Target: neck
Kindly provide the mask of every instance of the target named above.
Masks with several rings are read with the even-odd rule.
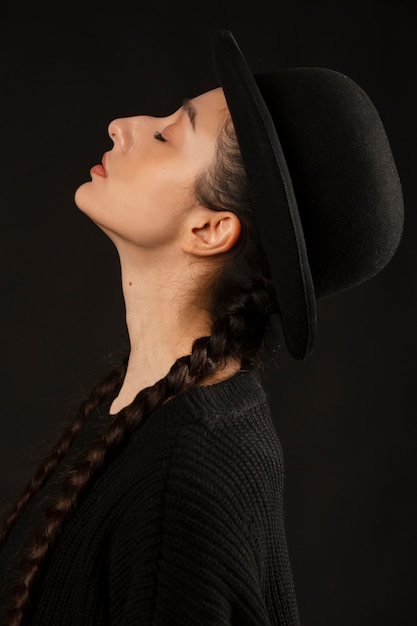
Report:
[[[126,375],[119,394],[110,410],[114,413],[127,406],[142,389],[152,385],[166,375],[173,364],[179,357],[190,354],[194,340],[199,337],[210,334],[211,323],[206,308],[201,305],[201,298],[197,297],[199,283],[196,277],[198,274],[186,259],[166,259],[160,252],[157,259],[144,260],[119,251],[123,295],[125,300],[126,321],[130,346],[130,350]]]

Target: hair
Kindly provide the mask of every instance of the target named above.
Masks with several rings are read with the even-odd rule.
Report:
[[[261,354],[266,344],[271,316],[277,309],[276,295],[271,280],[267,258],[259,237],[247,179],[232,121],[227,117],[217,139],[216,157],[210,167],[199,175],[195,185],[195,194],[200,203],[213,210],[229,210],[236,213],[241,223],[241,232],[238,242],[226,256],[222,268],[216,276],[211,289],[210,312],[212,323],[211,334],[194,340],[191,353],[176,360],[165,377],[139,392],[131,404],[115,414],[88,449],[62,477],[59,492],[53,501],[45,506],[43,524],[34,535],[17,569],[17,578],[7,592],[9,603],[7,626],[21,626],[27,618],[41,573],[67,521],[77,507],[92,481],[104,466],[117,452],[135,428],[150,416],[167,399],[189,389],[221,367],[229,359],[239,359],[242,368],[258,366],[262,363]],[[35,496],[69,449],[77,434],[95,407],[121,386],[128,365],[126,359],[93,388],[79,409],[74,420],[18,499],[11,512],[6,518],[0,533],[0,548],[4,543],[13,525],[22,514],[30,500]]]

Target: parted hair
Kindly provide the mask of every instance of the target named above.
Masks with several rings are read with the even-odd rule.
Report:
[[[165,376],[153,385],[140,391],[131,403],[111,418],[87,450],[62,477],[58,495],[45,508],[42,526],[38,528],[16,568],[16,576],[6,594],[8,602],[6,626],[22,626],[28,619],[39,579],[67,521],[76,509],[92,481],[123,445],[130,434],[162,404],[169,398],[186,391],[220,368],[230,359],[239,359],[242,368],[255,367],[261,364],[263,352],[270,336],[271,315],[278,310],[275,291],[272,284],[267,259],[259,238],[246,176],[232,122],[229,117],[224,123],[217,139],[216,156],[211,166],[199,175],[195,185],[195,196],[201,204],[213,210],[230,210],[240,218],[241,234],[233,249],[227,253],[221,269],[212,284],[210,297],[211,335],[195,339],[190,354],[178,358]],[[75,437],[94,409],[121,386],[127,368],[127,357],[95,385],[80,406],[74,419],[18,499],[5,519],[0,532],[0,547],[4,544],[14,524],[68,451]]]

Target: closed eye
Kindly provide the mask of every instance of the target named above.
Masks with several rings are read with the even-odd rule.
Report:
[[[165,142],[167,141],[159,131],[156,131],[154,134],[154,138],[158,140],[158,141]]]

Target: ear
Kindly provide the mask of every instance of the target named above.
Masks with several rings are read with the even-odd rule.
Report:
[[[241,230],[241,224],[239,219],[234,213],[227,211],[215,211],[207,209],[203,209],[195,213],[189,222],[182,238],[182,249],[186,252],[198,256],[212,256],[226,252],[232,248],[238,240]]]

